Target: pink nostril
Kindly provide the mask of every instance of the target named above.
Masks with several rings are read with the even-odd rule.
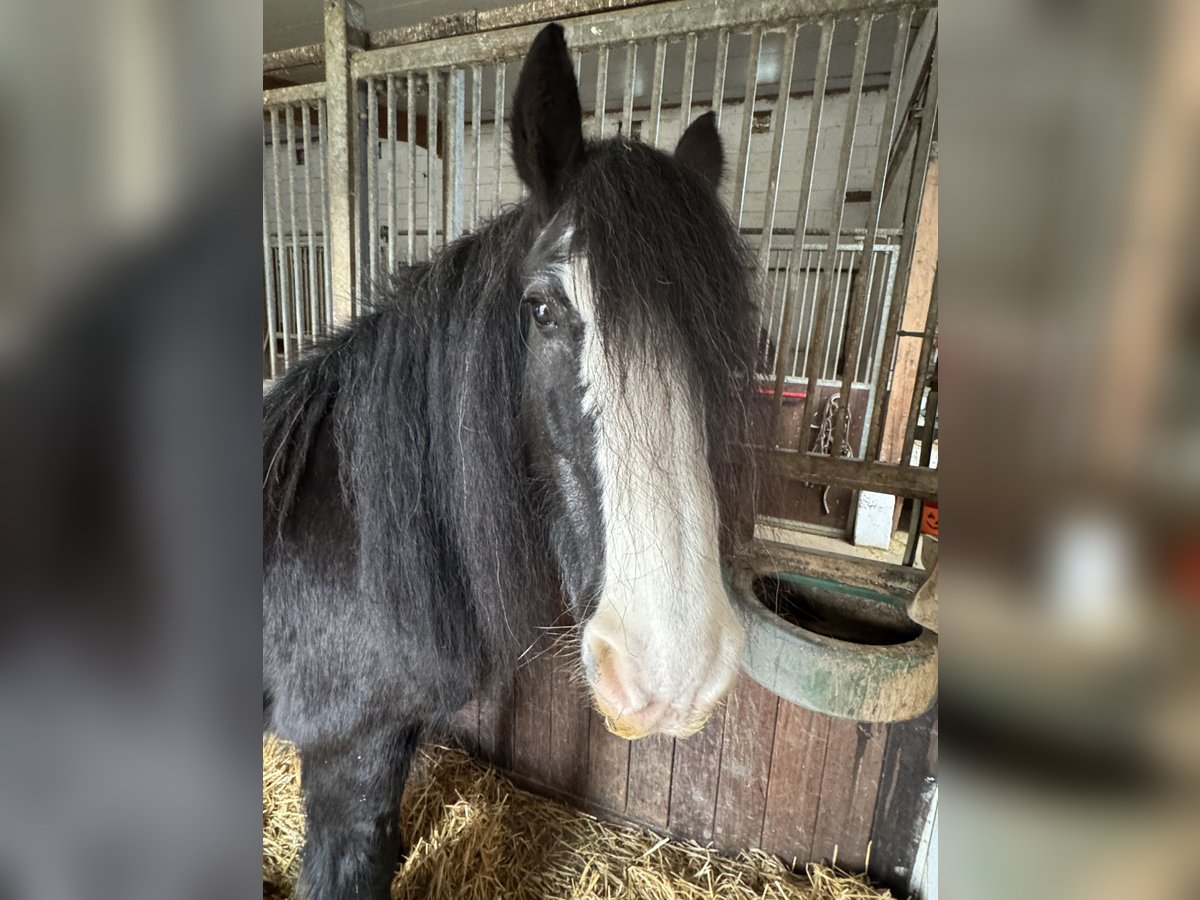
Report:
[[[595,692],[603,698],[614,713],[625,714],[638,710],[646,704],[636,686],[627,684],[627,678],[623,678],[617,655],[612,645],[605,640],[594,637],[588,645],[594,667]]]

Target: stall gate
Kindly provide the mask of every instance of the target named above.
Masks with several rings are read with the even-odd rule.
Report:
[[[264,91],[264,382],[276,377],[314,340],[358,312],[358,303],[397,266],[422,261],[524,193],[509,156],[507,118],[522,56],[545,21],[559,19],[574,54],[588,136],[630,135],[669,151],[693,117],[714,110],[727,153],[722,196],[757,258],[763,282],[759,363],[760,397],[771,423],[762,438],[766,477],[932,498],[937,475],[929,466],[911,465],[936,342],[936,292],[915,329],[904,313],[917,235],[917,217],[934,142],[937,95],[936,12],[926,0],[680,0],[636,6],[612,0],[552,0],[452,16],[422,26],[368,34],[352,1],[326,2],[326,42],[263,57],[266,71],[304,74],[324,62],[325,80]],[[761,846],[790,860],[832,858],[853,868],[865,866],[870,842],[872,875],[894,884],[911,861],[922,772],[927,774],[932,717],[888,727],[832,720],[792,706],[743,678],[723,714],[686,743],[663,738],[628,744],[607,734],[551,660],[539,659],[524,667],[515,684],[459,718],[460,740],[540,787],[651,826],[728,847]],[[834,396],[852,412],[837,416],[831,445],[814,449],[814,425]],[[898,452],[882,453],[883,431],[898,413],[905,439]],[[910,340],[907,381],[898,389],[898,344]]]

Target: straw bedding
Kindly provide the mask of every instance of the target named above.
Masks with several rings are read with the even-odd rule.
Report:
[[[455,750],[429,746],[423,750],[407,785],[402,816],[410,856],[392,886],[393,900],[607,900],[767,900],[875,900],[892,896],[867,886],[861,879],[819,865],[809,865],[806,878],[794,876],[776,857],[754,850],[729,858],[691,842],[671,841],[638,829],[610,824],[555,802],[518,789],[499,774]],[[263,746],[263,863],[264,897],[290,898],[298,867],[305,823],[300,799],[298,758],[291,746],[268,735]]]

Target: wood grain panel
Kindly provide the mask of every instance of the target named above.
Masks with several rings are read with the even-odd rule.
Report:
[[[720,766],[720,756],[725,724],[725,704],[716,710],[702,730],[689,738],[676,741],[672,779],[668,828],[672,834],[704,844],[712,841]]]
[[[773,747],[767,803],[761,847],[781,857],[789,864],[802,866],[809,860],[816,827],[830,718],[780,699]]]
[[[925,796],[936,770],[934,737],[937,719],[937,705],[918,719],[891,724],[884,751],[879,787],[871,831],[872,850],[868,873],[872,880],[902,896],[907,893],[908,877],[915,855],[925,807]]]
[[[830,719],[823,772],[819,792],[819,807],[810,859],[833,862],[846,871],[859,872],[864,869],[887,733],[885,728],[842,719]]]
[[[629,755],[628,793],[626,803],[626,815],[659,830],[665,830],[668,824],[675,739],[662,735],[655,735],[632,742]]]
[[[549,725],[551,745],[548,785],[557,791],[580,798],[585,793],[589,760],[589,722],[592,714],[587,693],[583,686],[574,682],[571,677],[576,665],[574,658],[564,654],[554,657],[552,662],[553,676],[551,681],[552,701]]]
[[[535,649],[520,668],[514,682],[515,698],[513,768],[531,781],[544,786],[550,786],[552,765],[551,725],[553,696],[552,683],[553,671],[552,660],[545,654],[534,655]]]
[[[734,850],[760,845],[765,814],[770,765],[779,698],[746,676],[740,675],[727,702],[713,836],[714,844],[721,849]]]
[[[514,763],[512,757],[514,708],[514,690],[511,680],[505,679],[490,686],[481,696],[478,707],[478,750],[482,759],[501,768],[510,769]]]
[[[631,743],[613,735],[606,730],[599,714],[593,711],[590,715],[589,732],[589,764],[584,797],[593,804],[620,815],[625,815]]]

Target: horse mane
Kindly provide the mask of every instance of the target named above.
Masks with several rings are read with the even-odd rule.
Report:
[[[355,531],[358,590],[377,598],[391,598],[403,610],[406,630],[462,652],[467,660],[519,653],[536,635],[535,626],[553,620],[556,579],[549,571],[536,495],[526,470],[521,415],[521,388],[525,351],[521,325],[519,263],[531,240],[529,218],[517,207],[448,246],[430,263],[400,269],[353,324],[332,336],[295,364],[264,401],[264,535],[269,554],[286,536],[289,516],[300,500],[302,481],[324,439],[327,452],[336,452],[340,493]]]
[[[522,203],[449,245],[429,263],[400,269],[354,323],[325,340],[292,367],[264,398],[264,551],[268,560],[287,537],[291,515],[302,502],[304,482],[320,454],[337,453],[337,488],[354,531],[357,589],[367,596],[402,605],[406,629],[468,659],[512,660],[561,609],[560,579],[552,561],[538,486],[526,458],[521,399],[525,356],[520,265],[541,225],[538,211]],[[756,337],[752,262],[733,224],[704,180],[653,148],[619,138],[591,143],[563,202],[570,206],[576,248],[589,254],[602,339],[622,354],[647,352],[680,366],[707,413],[708,450],[726,532],[746,494],[747,412]]]

